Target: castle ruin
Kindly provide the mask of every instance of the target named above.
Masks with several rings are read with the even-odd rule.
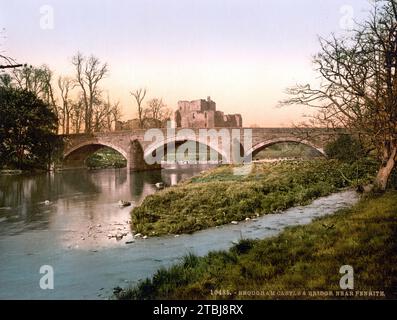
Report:
[[[242,127],[242,116],[239,114],[230,114],[226,115],[222,112],[216,110],[216,104],[209,96],[206,100],[202,99],[191,101],[178,101],[178,108],[175,112],[174,120],[177,128],[206,128],[235,127],[237,128]]]

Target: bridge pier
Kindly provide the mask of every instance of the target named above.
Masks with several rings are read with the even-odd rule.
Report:
[[[131,143],[131,147],[127,157],[127,168],[131,171],[145,171],[161,169],[161,164],[155,164],[151,165],[147,164],[144,158],[144,153],[141,144],[136,140]]]

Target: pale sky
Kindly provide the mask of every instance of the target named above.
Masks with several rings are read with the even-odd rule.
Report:
[[[0,29],[5,28],[0,44],[2,52],[22,63],[37,65],[46,64],[58,74],[74,76],[70,58],[78,51],[88,55],[93,54],[109,64],[110,74],[101,87],[108,92],[112,100],[119,100],[123,107],[124,120],[134,117],[135,105],[129,94],[131,90],[145,86],[148,91],[148,98],[161,97],[171,109],[176,109],[177,100],[193,100],[210,96],[217,104],[217,108],[227,113],[242,113],[244,126],[255,124],[266,127],[289,126],[293,122],[298,122],[306,111],[297,107],[277,108],[278,101],[285,98],[284,89],[297,83],[316,82],[310,58],[319,50],[317,35],[328,36],[331,32],[340,33],[351,16],[360,21],[370,6],[367,0],[132,0],[46,0],[0,0]],[[46,5],[53,9],[53,28],[43,28],[43,16],[46,12]]]

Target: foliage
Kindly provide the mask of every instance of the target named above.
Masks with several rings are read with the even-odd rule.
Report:
[[[308,225],[289,228],[277,237],[261,240],[244,240],[229,251],[211,252],[204,257],[198,257],[191,254],[179,263],[172,266],[168,269],[161,269],[151,279],[147,279],[120,294],[119,299],[260,299],[283,298],[266,295],[262,296],[247,296],[235,294],[246,290],[264,292],[298,290],[315,291],[339,291],[340,267],[346,264],[354,266],[355,276],[354,282],[356,291],[385,291],[387,298],[397,298],[394,286],[397,281],[397,218],[396,214],[397,202],[397,192],[389,192],[378,198],[367,198],[351,209],[343,210],[331,216],[320,218]],[[232,294],[215,296],[210,292],[221,289],[228,290]]]
[[[0,166],[4,166],[21,169],[32,168],[39,168],[48,169],[50,164],[54,161],[62,146],[62,141],[54,133],[56,128],[57,120],[56,114],[52,110],[49,105],[37,97],[34,93],[24,90],[7,87],[0,87]]]
[[[126,167],[127,162],[125,158],[121,154],[114,150],[109,148],[104,148],[91,155],[87,158],[86,163],[87,167],[95,169],[104,168],[121,168]]]
[[[343,162],[351,163],[360,159],[365,155],[365,150],[362,144],[358,140],[347,134],[343,134],[338,136],[335,140],[328,143],[325,148],[325,151],[328,157],[339,160]]]

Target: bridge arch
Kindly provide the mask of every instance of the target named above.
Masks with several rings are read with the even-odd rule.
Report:
[[[107,147],[113,149],[118,152],[122,155],[127,159],[128,157],[126,150],[125,150],[118,146],[112,143],[100,141],[94,140],[96,141],[87,141],[74,146],[70,148],[65,151],[63,157],[65,158],[67,157],[77,150],[87,146],[96,145],[94,146]]]
[[[72,167],[85,167],[85,162],[88,157],[92,154],[101,149],[107,147],[116,151],[124,157],[127,161],[127,167],[129,164],[130,158],[127,151],[121,147],[113,143],[107,141],[95,140],[89,140],[70,147],[65,150],[63,154],[63,165],[65,168]]]
[[[298,137],[281,137],[279,138],[275,138],[266,140],[258,143],[252,146],[252,148],[247,151],[245,155],[245,158],[250,158],[248,157],[252,156],[252,158],[261,151],[270,146],[279,143],[287,143],[289,142],[302,144],[312,148],[316,150],[324,156],[326,157],[327,156],[323,148],[320,147],[307,140],[296,138]]]
[[[207,141],[196,136],[183,136],[179,137],[177,136],[168,138],[156,143],[145,149],[144,154],[144,160],[151,156],[154,152],[160,148],[165,147],[169,144],[175,143],[175,146],[179,145],[186,142],[194,142],[199,143],[208,147],[212,149],[218,153],[222,158],[222,163],[230,163],[231,159],[230,155],[221,147],[217,144],[209,143]]]

